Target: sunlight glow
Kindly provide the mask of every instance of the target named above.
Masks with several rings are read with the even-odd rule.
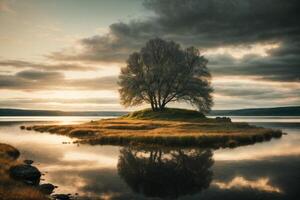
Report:
[[[216,55],[218,54],[223,55],[227,54],[232,56],[233,58],[237,59],[241,59],[245,57],[246,55],[250,55],[252,54],[264,57],[268,56],[268,51],[274,49],[278,48],[280,47],[280,43],[275,43],[265,44],[255,43],[257,44],[246,45],[248,46],[242,45],[234,46],[222,47],[214,48],[204,51],[204,54],[209,56],[212,55]]]
[[[99,63],[95,64],[91,63],[84,63],[78,62],[83,66],[88,66],[95,67],[96,70],[84,71],[65,71],[64,74],[67,79],[73,79],[92,78],[96,78],[108,76],[118,76],[122,65],[118,63]]]

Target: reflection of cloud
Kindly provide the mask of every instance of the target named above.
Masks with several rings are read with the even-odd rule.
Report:
[[[95,164],[99,165],[103,167],[113,167],[117,165],[117,160],[109,155],[105,156],[107,155],[96,154],[91,152],[66,152],[62,160],[67,161],[78,161],[78,160],[84,163],[88,161],[92,161],[96,162],[94,164],[95,167]]]
[[[271,152],[269,148],[257,148],[257,150],[255,150],[255,146],[244,149],[242,150],[237,149],[233,149],[231,152],[229,151],[218,153],[215,154],[215,159],[218,160],[258,160],[263,159],[269,157],[274,157],[279,156],[277,157],[287,156],[291,156],[295,155],[296,156],[300,155],[300,147],[295,147],[294,145],[290,145],[286,144],[287,145],[281,144],[283,145],[275,145],[273,150]]]
[[[225,189],[244,188],[249,188],[263,191],[268,192],[282,193],[282,191],[280,188],[273,186],[271,186],[269,182],[269,178],[261,178],[254,181],[250,180],[246,180],[245,178],[238,176],[228,182],[215,181],[212,183],[221,189]]]
[[[300,148],[298,144],[300,140],[299,134],[290,130],[287,131],[283,130],[284,132],[288,132],[288,136],[284,136],[279,140],[273,140],[267,143],[258,143],[254,145],[241,147],[233,149],[222,149],[214,151],[214,159],[217,160],[258,160],[273,157],[292,156],[296,156],[300,155]]]
[[[76,169],[66,169],[62,167],[62,168],[48,174],[46,176],[47,181],[59,186],[56,190],[57,193],[61,192],[64,193],[72,193],[77,192],[80,196],[87,197],[99,199],[109,199],[122,194],[127,194],[130,192],[124,183],[122,182],[117,174],[115,169],[108,168],[80,169],[82,170]]]

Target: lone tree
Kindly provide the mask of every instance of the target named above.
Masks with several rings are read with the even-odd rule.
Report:
[[[145,46],[139,52],[135,52],[130,55],[127,61],[127,66],[121,69],[119,80],[121,103],[126,106],[135,106],[144,103],[150,103],[153,111],[162,111],[169,102],[186,102],[197,108],[204,113],[209,111],[213,103],[211,94],[213,90],[210,83],[211,76],[206,66],[208,61],[201,55],[198,49],[194,47],[190,47],[186,49],[182,49],[179,44],[172,41],[167,41],[157,38],[148,41]]]

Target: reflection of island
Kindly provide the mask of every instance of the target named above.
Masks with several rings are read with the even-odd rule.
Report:
[[[174,150],[163,150],[159,148],[149,148],[145,149],[129,147],[121,149],[118,165],[118,174],[121,176],[134,192],[144,194],[145,196],[154,197],[175,198],[182,195],[193,194],[199,192],[203,189],[208,188],[212,179],[213,173],[210,168],[213,164],[212,153],[210,150],[202,150],[198,149],[186,150],[182,150],[178,149]]]

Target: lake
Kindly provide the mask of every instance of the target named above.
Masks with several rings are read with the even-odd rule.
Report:
[[[204,199],[239,199],[243,200],[252,199],[289,199],[294,200],[300,198],[300,117],[231,117],[233,121],[244,121],[259,126],[281,129],[288,134],[279,139],[274,139],[268,142],[260,143],[232,149],[191,149],[169,148],[159,149],[155,148],[90,145],[82,145],[72,144],[73,140],[65,136],[20,130],[20,125],[41,124],[64,124],[79,123],[87,121],[101,119],[101,117],[0,117],[0,142],[10,144],[18,148],[21,152],[21,159],[31,159],[44,175],[42,182],[57,185],[56,193],[78,193],[78,198],[89,199]]]

